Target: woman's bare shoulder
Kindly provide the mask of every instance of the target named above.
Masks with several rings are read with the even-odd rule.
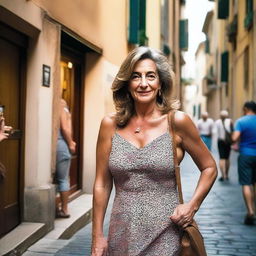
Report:
[[[102,128],[111,129],[116,129],[116,114],[114,113],[110,113],[105,116],[103,118],[101,122],[101,126]]]
[[[176,111],[174,117],[174,122],[175,126],[177,129],[177,131],[189,131],[193,126],[194,128],[194,123],[190,117],[189,116],[189,115],[182,111]]]

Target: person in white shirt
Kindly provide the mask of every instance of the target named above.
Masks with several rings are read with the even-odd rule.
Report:
[[[209,118],[209,116],[207,112],[203,112],[201,116],[201,120],[200,118],[197,123],[197,128],[198,128],[201,139],[202,139],[208,148],[210,150],[211,150],[212,138],[212,133],[214,125],[214,123],[213,119]]]
[[[219,159],[220,157],[219,163],[221,174],[221,178],[220,176],[219,181],[229,180],[228,174],[230,163],[229,159],[231,148],[231,141],[228,140],[228,137],[231,136],[233,129],[233,124],[232,120],[228,117],[228,111],[224,110],[223,109],[220,113],[220,119],[216,120],[215,124],[217,132],[218,143]]]

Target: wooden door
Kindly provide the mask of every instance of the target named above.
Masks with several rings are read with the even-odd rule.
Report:
[[[73,138],[76,143],[76,154],[72,158],[70,172],[70,178],[71,194],[81,189],[81,141],[82,135],[81,137],[82,132],[81,125],[81,105],[82,101],[81,96],[82,95],[81,90],[81,67],[82,65],[79,59],[65,55],[62,55],[61,64],[61,78],[62,96],[66,101],[70,110],[72,116]]]
[[[26,37],[0,23],[1,34],[0,32],[0,104],[5,106],[4,114],[6,123],[14,128],[14,132],[9,139],[0,142],[0,162],[6,167],[6,177],[0,181],[0,237],[7,233],[15,227],[21,222],[21,210],[24,184],[23,183],[23,149],[23,137],[24,103],[24,78],[23,76],[24,72],[25,51]]]

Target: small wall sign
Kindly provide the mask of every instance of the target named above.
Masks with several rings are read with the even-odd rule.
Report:
[[[42,84],[43,86],[50,87],[50,76],[51,70],[50,66],[48,66],[44,64],[43,63],[42,76]]]

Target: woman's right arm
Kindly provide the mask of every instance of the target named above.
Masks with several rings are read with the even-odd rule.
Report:
[[[96,153],[96,176],[93,191],[93,219],[92,242],[92,256],[101,256],[105,255],[107,248],[107,242],[103,234],[103,224],[106,210],[112,188],[113,183],[112,176],[109,171],[108,166],[109,156],[111,149],[112,138],[114,123],[113,119],[110,117],[105,117],[101,123],[100,129],[98,137]]]
[[[60,123],[60,127],[63,137],[64,137],[67,144],[71,153],[74,154],[76,150],[76,144],[74,140],[73,142],[72,129],[72,123],[71,114],[64,108],[67,108],[67,103],[64,101],[66,100],[61,99],[61,106]]]

